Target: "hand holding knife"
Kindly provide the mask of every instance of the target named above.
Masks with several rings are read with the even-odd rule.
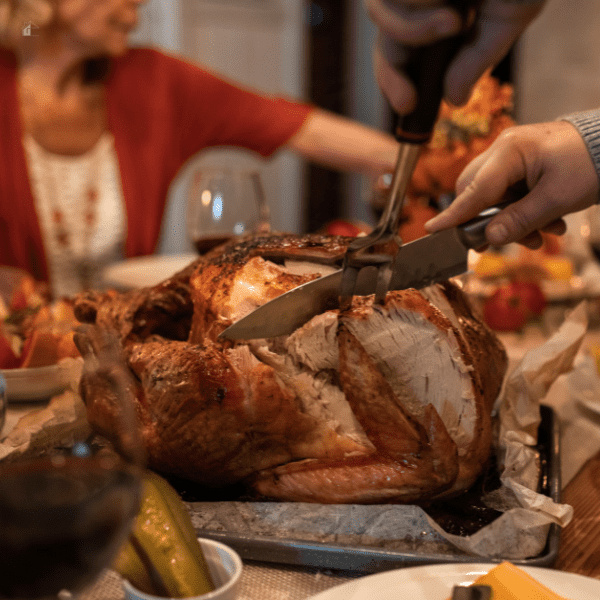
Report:
[[[468,249],[482,249],[487,245],[485,229],[490,220],[508,204],[504,203],[485,210],[477,217],[458,227],[435,233],[401,246],[391,265],[390,290],[399,290],[409,288],[422,288],[468,271]],[[339,306],[339,291],[343,276],[343,268],[333,273],[299,286],[275,298],[238,320],[222,332],[218,337],[228,339],[244,339],[267,338],[290,334],[315,316]],[[371,295],[376,286],[377,274],[365,270],[354,291],[355,295]]]

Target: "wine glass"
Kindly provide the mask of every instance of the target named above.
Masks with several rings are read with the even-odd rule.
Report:
[[[229,168],[209,168],[199,168],[193,175],[188,193],[187,214],[187,229],[189,238],[194,245],[199,254],[203,254],[212,248],[235,237],[250,233],[267,233],[270,229],[270,216],[259,171],[253,170],[236,170]]]
[[[28,600],[55,599],[64,591],[76,593],[95,580],[102,570],[110,565],[126,538],[139,508],[143,460],[130,379],[115,342],[94,328],[76,334],[81,338],[76,342],[86,356],[81,376],[82,396],[86,402],[86,390],[95,390],[93,401],[84,407],[81,399],[73,390],[53,399],[45,406],[24,404],[23,415],[7,437],[17,448],[0,462],[0,598]],[[91,428],[88,419],[91,411],[97,424],[106,427],[105,438]],[[79,414],[79,418],[62,420],[61,412]],[[18,446],[19,436],[28,443]]]

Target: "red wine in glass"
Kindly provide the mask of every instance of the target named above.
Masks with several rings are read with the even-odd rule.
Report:
[[[188,190],[186,222],[188,237],[201,255],[230,239],[252,233],[264,233],[269,231],[270,217],[259,172],[224,168],[201,168],[194,173]]]
[[[139,506],[141,491],[141,476],[144,456],[140,441],[131,374],[123,359],[117,337],[100,328],[90,325],[79,328],[74,338],[84,359],[82,373],[77,386],[81,396],[66,392],[57,405],[71,409],[79,416],[60,423],[60,435],[46,419],[38,404],[24,406],[22,417],[6,431],[6,435],[22,442],[26,450],[11,452],[0,461],[0,599],[38,600],[55,599],[60,591],[78,592],[98,577],[104,568],[109,567],[128,535]],[[111,439],[104,439],[91,430],[97,400],[92,390],[100,391],[100,397],[110,408],[105,417],[104,430]],[[28,438],[31,419],[43,428],[43,443],[35,436]]]
[[[123,543],[138,507],[138,479],[125,463],[119,468],[103,466],[104,458],[94,459],[57,456],[8,465],[0,471],[0,557],[0,598],[31,599],[54,598],[63,589],[77,591],[94,580],[111,561]]]

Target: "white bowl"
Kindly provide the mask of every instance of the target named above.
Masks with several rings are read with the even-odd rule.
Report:
[[[56,364],[42,367],[5,369],[0,371],[6,382],[6,394],[9,401],[35,401],[48,399],[64,391],[69,383],[69,371],[60,364]]]
[[[234,600],[237,596],[243,566],[240,556],[231,548],[219,542],[208,539],[198,538],[200,544],[210,572],[211,577],[215,586],[215,591],[192,597],[188,600]],[[148,594],[133,587],[129,581],[123,580],[126,600],[164,600],[164,597]]]

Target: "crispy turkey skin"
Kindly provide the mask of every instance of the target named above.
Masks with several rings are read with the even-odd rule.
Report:
[[[116,333],[135,381],[137,405],[149,466],[159,471],[217,487],[240,481],[260,495],[279,500],[330,503],[420,502],[467,489],[481,473],[491,449],[491,409],[501,387],[507,364],[506,354],[495,335],[476,317],[462,291],[450,282],[420,290],[390,291],[381,305],[373,303],[373,297],[355,297],[351,309],[326,311],[288,336],[234,343],[218,341],[218,334],[234,321],[283,292],[339,268],[349,238],[314,235],[271,235],[251,238],[215,249],[171,278],[154,287],[122,293],[86,293],[76,297],[75,312],[80,321]],[[84,380],[81,388],[91,424],[110,438],[112,404],[102,388]],[[90,344],[81,343],[82,354],[92,351]]]

